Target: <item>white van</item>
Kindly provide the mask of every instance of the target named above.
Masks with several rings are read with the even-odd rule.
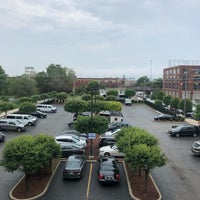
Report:
[[[43,112],[55,112],[53,113],[57,112],[57,108],[49,104],[37,104],[37,110]]]
[[[23,124],[27,124],[28,126],[32,126],[36,125],[37,120],[38,120],[37,118],[32,116],[33,115],[21,114],[7,114],[5,118],[7,119],[18,120],[22,122]]]

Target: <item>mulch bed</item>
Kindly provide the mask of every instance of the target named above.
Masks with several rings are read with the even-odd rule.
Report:
[[[127,172],[129,177],[130,185],[134,196],[141,200],[156,200],[159,198],[159,194],[150,178],[148,176],[147,191],[145,191],[145,175],[144,171],[142,171],[140,177],[137,170],[132,170],[127,164],[126,166]],[[51,173],[47,173],[42,175],[42,177],[38,175],[33,175],[30,177],[29,184],[29,190],[27,193],[24,177],[15,188],[12,193],[13,197],[17,199],[31,198],[32,197],[41,194],[44,190],[48,182],[51,177]],[[92,152],[95,160],[99,159],[98,158],[98,138],[94,140],[93,139],[92,148]],[[86,150],[86,154],[88,160],[91,151],[90,146],[91,143],[89,142],[87,147]],[[57,161],[56,161],[52,163],[54,169],[57,164]]]

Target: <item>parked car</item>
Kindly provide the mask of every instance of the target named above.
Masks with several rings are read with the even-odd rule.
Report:
[[[16,120],[10,119],[12,120],[8,119],[0,119],[0,130],[4,130],[17,131],[19,132],[24,131],[28,128],[27,127],[25,124],[21,123]]]
[[[62,154],[63,155],[61,156],[66,158],[74,154],[78,154],[83,155],[85,153],[85,149],[80,147],[80,146],[73,143],[70,143],[66,144],[60,144]]]
[[[115,137],[101,137],[99,141],[99,148],[104,147],[102,146],[107,146],[111,145],[116,144],[116,140]]]
[[[172,136],[178,137],[183,136],[191,136],[196,137],[200,134],[200,130],[198,126],[192,125],[180,125],[178,126],[170,129],[172,130],[168,131],[168,133]]]
[[[1,131],[0,134],[0,142],[4,142],[6,138],[5,133],[4,135]]]
[[[47,112],[56,113],[57,112],[57,108],[55,106],[48,104],[37,104],[37,110],[43,112]]]
[[[36,125],[38,119],[35,117],[31,115],[25,114],[8,114],[4,117],[7,119],[19,120],[20,121],[23,123],[25,123],[29,125],[29,126],[33,126]]]
[[[97,170],[98,176],[98,181],[102,183],[119,183],[120,179],[120,175],[116,160],[114,157],[113,157],[104,156],[100,158],[98,162],[98,172]]]
[[[109,124],[108,127],[107,131],[110,131],[118,129],[124,127],[129,127],[130,126],[128,122],[122,121],[118,122],[114,122]]]
[[[84,173],[85,165],[86,163],[85,156],[81,155],[72,155],[70,156],[69,156],[65,164],[63,171],[63,179],[68,178],[79,178],[83,177]]]
[[[86,141],[80,139],[76,139],[78,138],[71,136],[73,135],[66,135],[65,134],[61,135],[55,136],[55,139],[56,143],[61,144],[71,144],[69,143],[74,144],[76,144],[80,146],[80,148],[85,148],[87,144]]]
[[[113,136],[113,138],[116,134],[118,132],[122,129],[119,128],[117,129],[113,129],[115,130],[105,132],[104,134],[106,137]]]
[[[189,118],[194,119],[195,113],[193,112],[189,112],[187,113],[186,114],[186,118]]]
[[[106,146],[99,148],[99,154],[100,158],[102,156],[109,156],[120,157],[124,157],[125,154],[123,152],[119,152],[116,144],[112,144],[114,145]]]
[[[47,116],[47,114],[43,112],[39,111],[36,111],[29,114],[38,118],[46,118]]]
[[[81,133],[76,130],[69,129],[71,130],[66,130],[59,133],[59,135],[65,135],[63,134],[69,135],[73,135],[79,137],[81,139],[86,141],[87,143],[88,137],[87,139],[87,134],[85,133]]]
[[[193,153],[198,156],[200,155],[200,141],[197,141],[193,142],[191,149],[192,153]]]
[[[156,117],[155,115],[154,120],[159,121],[164,120],[162,121],[166,120],[170,120],[169,121],[175,120],[175,116],[168,114],[162,114],[157,116]]]

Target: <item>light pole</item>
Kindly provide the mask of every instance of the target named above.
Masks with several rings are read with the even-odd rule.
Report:
[[[97,134],[92,132],[94,132],[93,125],[93,121],[94,107],[94,95],[95,97],[95,105],[96,103],[96,92],[98,89],[98,87],[92,87],[90,88],[91,94],[91,122],[90,127],[91,125],[90,130],[91,134]],[[93,156],[93,152],[92,149],[93,151],[92,142],[94,141],[91,141],[95,138],[90,138],[90,154],[91,158]]]

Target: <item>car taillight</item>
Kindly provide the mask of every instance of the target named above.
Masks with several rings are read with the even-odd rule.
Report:
[[[120,175],[119,174],[115,174],[117,175],[115,176],[118,181],[120,179]]]
[[[102,174],[99,174],[98,178],[99,176],[99,179],[103,179],[104,178]]]

